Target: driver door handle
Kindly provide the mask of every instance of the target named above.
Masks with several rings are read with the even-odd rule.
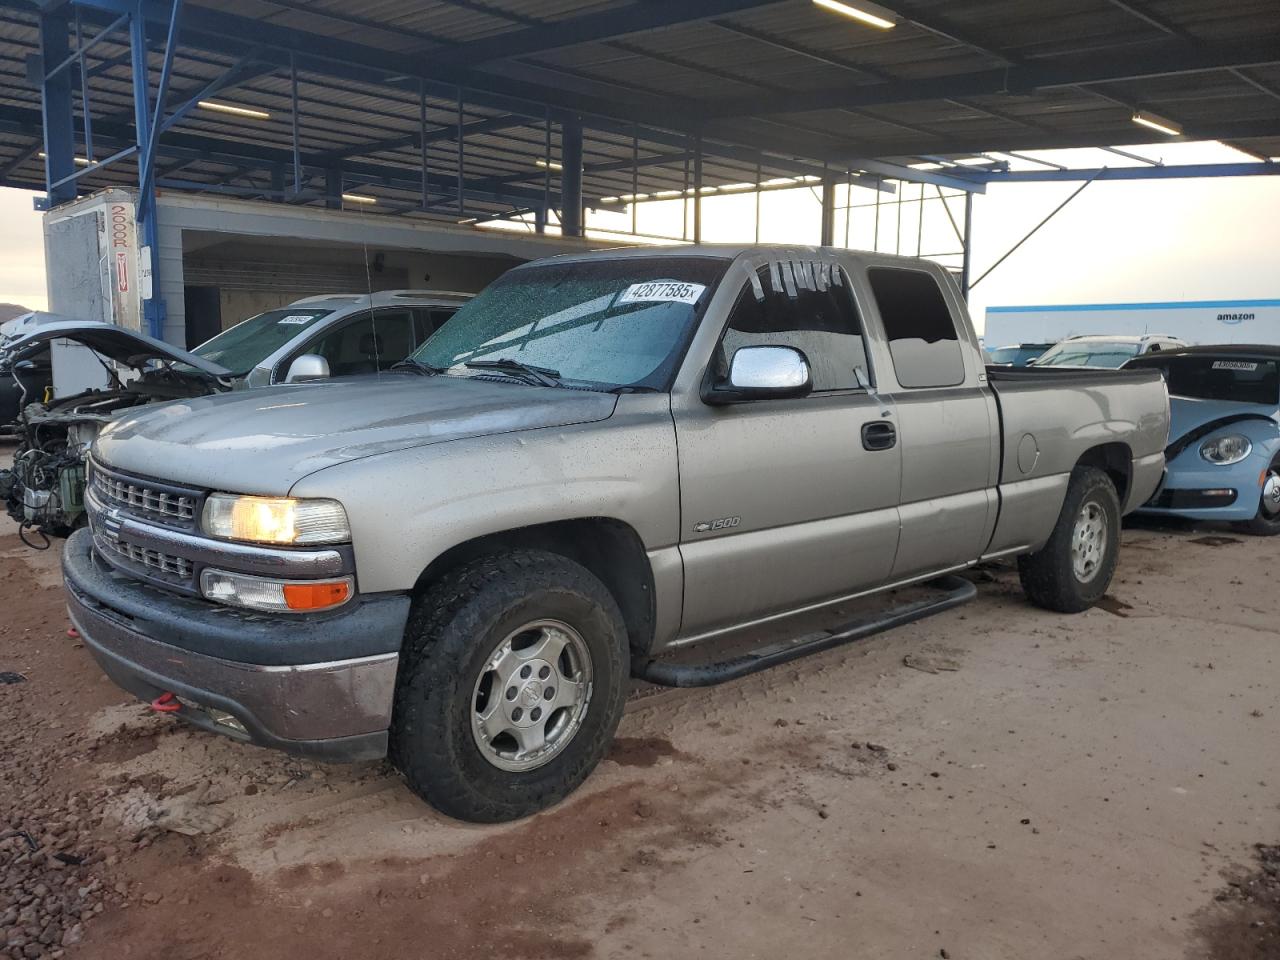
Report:
[[[862,425],[861,435],[863,448],[869,451],[877,451],[891,449],[896,445],[896,430],[893,424],[887,421],[873,421]]]

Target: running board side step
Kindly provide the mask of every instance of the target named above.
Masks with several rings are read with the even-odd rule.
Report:
[[[946,575],[922,585],[945,591],[943,597],[915,601],[857,620],[831,630],[821,631],[771,644],[718,663],[684,664],[643,657],[633,658],[632,676],[656,685],[675,687],[701,687],[717,685],[868,637],[872,635],[928,617],[968,602],[976,597],[977,590],[973,583],[956,575]]]

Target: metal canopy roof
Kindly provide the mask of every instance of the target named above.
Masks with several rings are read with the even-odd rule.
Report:
[[[342,189],[378,197],[380,210],[426,216],[497,215],[558,198],[562,124],[579,116],[583,126],[583,196],[589,206],[605,197],[672,196],[689,189],[695,162],[707,187],[849,175],[982,189],[963,169],[913,170],[907,164],[980,152],[1108,145],[1154,139],[1130,119],[1138,109],[1177,123],[1187,139],[1220,139],[1262,158],[1280,155],[1280,4],[1272,0],[910,0],[886,2],[899,21],[892,30],[876,30],[802,0],[378,0],[357,5],[338,0],[203,0],[182,5],[167,107],[201,96],[270,114],[262,120],[192,109],[159,138],[156,184],[164,188],[282,195],[295,167],[294,106],[296,95],[298,202],[325,202],[313,181],[339,169]],[[136,0],[0,0],[0,184],[43,189],[40,73],[40,10],[62,10],[77,18],[86,43]],[[136,142],[128,34],[105,35],[86,55],[95,161]],[[153,77],[161,71],[172,0],[144,0]],[[81,176],[80,190],[138,181],[131,158]],[[71,70],[79,110],[79,66]]]

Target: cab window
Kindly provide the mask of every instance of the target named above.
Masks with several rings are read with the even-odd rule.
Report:
[[[921,388],[955,386],[963,383],[965,376],[964,364],[955,324],[939,284],[932,274],[916,269],[875,267],[868,270],[868,279],[878,306],[899,385],[906,388]]]
[[[726,374],[736,350],[749,346],[776,345],[793,347],[803,352],[809,363],[815,392],[860,388],[858,369],[869,379],[869,369],[861,321],[850,292],[850,284],[841,270],[825,264],[782,261],[760,268],[753,280],[745,284],[731,312],[716,361],[721,375]],[[826,273],[815,277],[815,268]]]

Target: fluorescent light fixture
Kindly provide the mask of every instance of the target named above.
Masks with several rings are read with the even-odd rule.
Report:
[[[741,183],[734,183],[723,185],[718,188],[721,192],[737,192],[753,190],[756,188],[756,183],[743,182]]]
[[[649,195],[644,193],[629,195],[623,195],[618,198],[617,199],[623,202],[632,202],[641,201],[649,199]]]
[[[83,167],[96,166],[99,161],[90,161],[86,158],[78,156],[74,158],[74,165]],[[47,155],[43,150],[38,153],[39,158],[43,160],[47,159]]]
[[[665,199],[679,197],[683,195],[683,191],[678,189],[674,190],[664,190],[655,192],[654,198]]]
[[[543,159],[537,159],[535,162],[535,166],[542,169],[548,169],[552,171],[561,171],[563,168],[562,164],[554,161],[549,162]]]
[[[1170,136],[1179,136],[1182,132],[1181,127],[1173,122],[1153,114],[1142,112],[1135,112],[1131,118],[1133,122]]]
[[[616,196],[608,196],[604,197],[600,197],[598,202],[602,204],[616,204],[620,202],[621,198]]]
[[[881,29],[889,29],[894,27],[896,15],[884,8],[868,2],[859,2],[858,7],[835,0],[813,0],[815,5],[858,21],[867,25]]]
[[[197,105],[202,109],[246,118],[262,120],[269,120],[271,115],[264,111],[210,101],[200,100]]]
[[[343,201],[351,203],[372,205],[378,202],[377,198],[372,196],[352,193],[343,193],[341,197]]]

